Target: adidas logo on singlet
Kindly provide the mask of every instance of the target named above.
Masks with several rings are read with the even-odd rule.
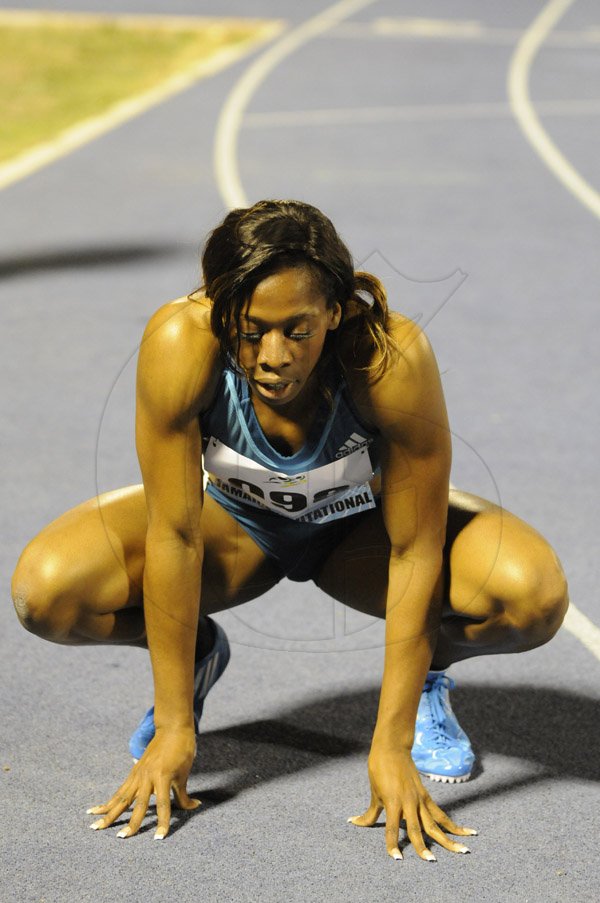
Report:
[[[361,448],[367,447],[370,444],[371,440],[364,437],[357,433],[353,433],[346,441],[336,452],[335,457],[337,459],[344,457],[352,453]]]

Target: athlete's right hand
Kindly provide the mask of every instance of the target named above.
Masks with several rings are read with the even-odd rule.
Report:
[[[173,788],[175,801],[178,807],[185,810],[193,810],[202,805],[200,801],[189,796],[186,788],[195,753],[195,733],[193,729],[157,729],[154,739],[148,746],[139,762],[135,764],[126,780],[106,803],[89,809],[88,814],[104,816],[91,824],[93,830],[109,828],[127,809],[134,806],[128,825],[119,830],[117,837],[129,837],[137,833],[147,812],[152,794],[156,799],[157,825],[153,839],[163,839],[168,832],[170,825],[171,803],[170,792]]]

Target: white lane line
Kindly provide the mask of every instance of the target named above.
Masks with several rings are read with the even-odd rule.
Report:
[[[228,209],[248,206],[248,200],[240,178],[237,150],[238,138],[245,109],[257,89],[273,70],[286,58],[307,42],[329,30],[354,13],[372,4],[377,0],[341,0],[285,34],[256,59],[243,74],[226,99],[217,123],[214,150],[214,167],[217,185]]]
[[[573,635],[600,661],[600,628],[585,615],[574,605],[571,602],[562,626]]]
[[[0,10],[0,25],[25,29],[34,27],[57,28],[63,29],[71,27],[84,28],[95,28],[99,26],[107,25],[136,30],[145,30],[151,28],[155,30],[178,31],[185,29],[195,30],[210,28],[217,32],[234,27],[245,27],[262,22],[274,22],[275,20],[258,19],[245,17],[189,16],[184,15],[122,14],[82,12],[65,12],[45,10],[23,10],[7,8]]]
[[[213,75],[242,58],[261,44],[279,34],[284,26],[281,22],[268,22],[261,27],[257,34],[233,47],[223,49],[206,60],[198,60],[152,89],[118,103],[102,114],[88,118],[66,129],[52,140],[41,144],[0,165],[0,190],[28,176],[162,102],[168,98],[190,87],[198,80]]]
[[[486,119],[502,118],[513,116],[509,102],[476,102],[459,104],[408,105],[393,107],[329,108],[306,110],[273,111],[247,114],[244,118],[242,128],[294,127],[366,124],[387,122]],[[538,111],[547,116],[558,117],[600,115],[600,99],[582,99],[578,100],[541,101],[536,104]]]
[[[465,37],[470,38],[479,36],[488,30],[479,20],[450,20],[427,18],[382,17],[374,20],[371,27],[374,33],[386,35],[405,35],[429,37],[434,36],[457,37]]]
[[[600,218],[600,195],[577,171],[555,145],[542,126],[530,98],[529,89],[529,73],[534,60],[540,48],[554,27],[572,5],[575,0],[551,0],[542,10],[523,34],[510,61],[507,83],[508,95],[512,111],[525,136],[542,160],[560,182],[588,209],[596,216]]]
[[[498,45],[514,45],[523,33],[522,29],[488,26],[476,20],[446,20],[390,17],[375,19],[371,22],[356,22],[340,24],[332,33],[332,37],[363,40],[368,39],[381,39],[447,41]],[[554,47],[567,47],[584,48],[598,42],[600,38],[600,29],[594,27],[576,31],[557,31],[548,39],[548,44]]]

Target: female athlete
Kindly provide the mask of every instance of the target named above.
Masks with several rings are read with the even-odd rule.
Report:
[[[129,741],[136,764],[110,801],[89,811],[102,816],[91,827],[106,829],[133,807],[123,838],[137,833],[154,793],[157,807],[157,839],[169,832],[172,789],[177,805],[189,810],[200,804],[186,793],[204,698],[227,664],[230,650],[223,629],[208,616],[258,597],[283,579],[312,580],[321,591],[351,607],[385,619],[385,655],[379,706],[368,762],[371,803],[353,824],[371,826],[385,808],[387,852],[398,860],[399,821],[405,820],[408,837],[421,859],[434,859],[424,836],[454,852],[468,849],[448,836],[476,833],[453,822],[431,799],[420,778],[458,782],[469,778],[474,754],[449,705],[447,667],[471,656],[524,651],[549,641],[561,623],[567,607],[566,583],[558,559],[542,537],[519,519],[485,500],[449,489],[450,435],[437,365],[427,339],[413,322],[388,310],[383,286],[373,275],[354,271],[350,255],[331,223],[317,208],[295,201],[266,201],[230,213],[208,238],[203,255],[203,290],[160,307],[149,321],[140,348],[137,382],[136,443],[144,484],[106,493],[72,509],[44,529],[22,553],[12,582],[15,607],[23,626],[42,637],[64,644],[132,644],[150,649],[156,701]]]

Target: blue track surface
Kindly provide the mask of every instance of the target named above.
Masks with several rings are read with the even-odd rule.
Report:
[[[383,658],[381,625],[340,610],[309,584],[283,584],[260,601],[217,617],[232,638],[232,663],[205,707],[200,760],[189,787],[205,804],[162,844],[152,844],[149,829],[129,841],[89,831],[85,809],[111,795],[129,767],[126,738],[152,696],[147,654],[137,650],[63,648],[42,642],[19,629],[8,596],[9,577],[21,547],[46,522],[95,492],[140,480],[133,445],[134,354],[146,319],[165,300],[188,292],[198,281],[197,249],[204,235],[225,212],[212,164],[215,130],[229,93],[252,61],[250,57],[2,192],[0,199],[0,284],[3,496],[0,558],[6,602],[0,611],[2,846],[0,901],[60,903],[83,900],[348,901],[570,901],[595,901],[598,883],[599,661],[565,630],[549,646],[522,656],[474,660],[454,667],[456,709],[476,748],[481,768],[468,785],[428,787],[458,821],[478,827],[470,858],[440,853],[433,867],[409,852],[399,864],[385,855],[383,829],[359,830],[345,823],[368,803],[366,764]],[[378,0],[285,58],[251,97],[239,134],[237,161],[246,197],[285,196],[306,199],[328,211],[360,262],[386,276],[394,308],[423,319],[438,355],[455,436],[455,483],[496,499],[532,523],[554,543],[564,563],[575,604],[598,624],[598,547],[599,333],[599,222],[555,178],[525,140],[508,107],[505,78],[515,44],[545,4]],[[534,61],[530,90],[548,134],[590,185],[600,187],[600,22],[596,3],[575,2]],[[106,1],[70,5],[71,10],[248,15],[247,3]],[[328,7],[323,1],[256,0],[251,14],[284,18],[291,27]],[[399,20],[414,17],[482,23],[476,36],[403,34]]]

